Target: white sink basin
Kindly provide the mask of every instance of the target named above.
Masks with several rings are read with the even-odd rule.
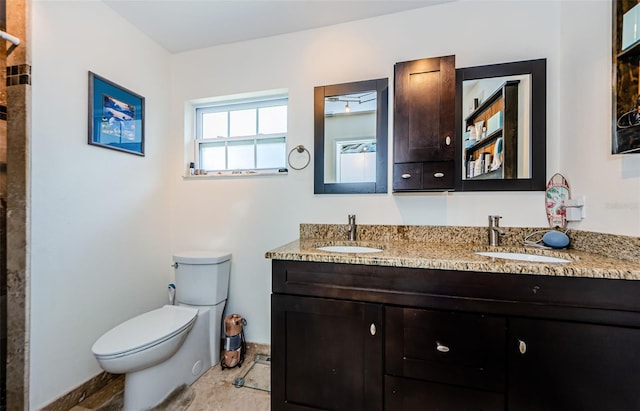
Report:
[[[380,252],[383,250],[378,248],[359,246],[344,246],[338,245],[336,246],[330,246],[318,247],[317,249],[324,251],[332,252],[345,253],[369,253]]]
[[[476,252],[475,254],[496,258],[515,260],[525,261],[532,262],[555,263],[567,263],[571,261],[569,260],[561,258],[532,254],[525,253],[503,252]]]

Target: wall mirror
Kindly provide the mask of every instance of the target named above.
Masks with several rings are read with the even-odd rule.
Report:
[[[546,182],[546,58],[526,61],[456,69],[456,191],[544,191]]]
[[[314,87],[314,194],[366,193],[387,193],[388,107],[388,78]]]

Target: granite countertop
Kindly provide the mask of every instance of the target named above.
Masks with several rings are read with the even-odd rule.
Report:
[[[573,242],[568,250],[548,250],[522,245],[522,239],[526,234],[546,229],[505,227],[507,233],[499,247],[486,246],[487,229],[483,227],[405,226],[358,226],[359,240],[354,242],[346,241],[346,225],[334,225],[302,224],[299,239],[267,252],[266,258],[283,260],[355,264],[448,270],[596,278],[640,280],[640,238],[587,232],[574,230],[567,233]],[[522,252],[568,259],[569,263],[546,263],[511,260],[487,257],[475,254],[480,251]],[[323,251],[316,248],[328,245],[354,245],[381,248],[382,252],[364,253],[344,253]]]

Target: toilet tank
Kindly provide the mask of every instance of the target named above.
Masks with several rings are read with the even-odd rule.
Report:
[[[173,258],[175,265],[176,302],[193,305],[213,306],[227,299],[230,270],[230,264],[231,254],[223,251],[189,251],[174,254]]]

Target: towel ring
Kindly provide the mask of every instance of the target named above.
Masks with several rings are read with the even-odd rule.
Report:
[[[290,167],[291,168],[295,170],[301,170],[307,167],[310,163],[311,158],[310,153],[307,148],[306,149],[303,145],[299,145],[295,147],[289,152],[288,159],[288,163]],[[305,164],[301,167],[294,167],[291,163],[291,156],[294,151],[296,151],[300,153],[306,152],[307,156],[307,159]]]

